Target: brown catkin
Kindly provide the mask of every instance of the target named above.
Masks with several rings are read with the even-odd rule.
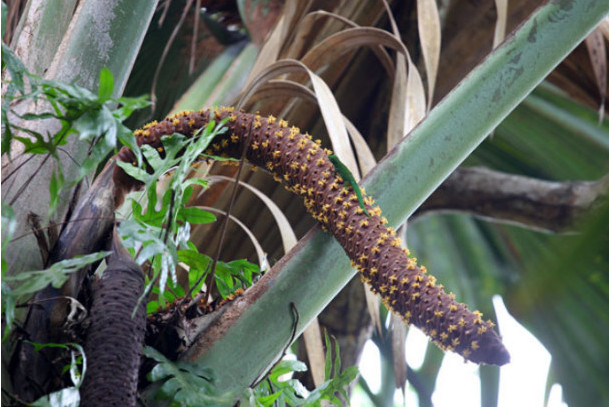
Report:
[[[141,351],[144,341],[146,322],[145,302],[140,302],[140,298],[144,292],[144,274],[138,265],[131,261],[111,257],[101,279],[94,283],[94,294],[90,314],[90,322],[84,348],[87,359],[87,370],[83,384],[80,390],[82,406],[116,407],[136,406],[138,378],[141,359]]]
[[[338,175],[328,157],[331,151],[320,147],[321,142],[301,133],[300,129],[274,117],[237,112],[225,107],[212,110],[181,112],[160,122],[153,122],[134,132],[139,146],[147,143],[162,153],[161,136],[179,133],[189,136],[213,119],[217,122],[227,118],[226,126],[229,130],[212,141],[208,153],[233,157],[240,157],[245,141],[249,139],[246,155],[248,161],[271,172],[277,181],[283,183],[286,189],[303,197],[307,209],[323,228],[331,232],[343,247],[362,277],[382,299],[386,306],[405,320],[421,329],[442,349],[455,351],[472,362],[502,365],[509,361],[509,356],[491,322],[482,320],[482,314],[477,311],[472,312],[463,304],[456,302],[452,294],[447,294],[431,275],[403,248],[393,229],[385,226],[387,220],[381,216],[381,210],[370,197],[363,198],[370,218],[364,213],[351,186]],[[118,167],[114,176],[122,184],[133,188],[138,185]],[[118,154],[120,160],[133,163],[134,155],[124,147]]]

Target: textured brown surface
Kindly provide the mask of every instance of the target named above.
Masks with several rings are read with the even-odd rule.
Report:
[[[246,139],[248,144],[246,157],[250,163],[265,168],[290,191],[302,196],[308,211],[322,226],[336,237],[365,281],[379,294],[387,307],[428,334],[438,346],[446,350],[452,350],[475,362],[501,365],[509,361],[509,355],[503,346],[490,321],[483,321],[479,312],[472,312],[464,305],[457,302],[437,284],[434,277],[426,273],[425,267],[417,265],[416,259],[411,258],[392,228],[384,226],[387,222],[371,197],[365,197],[366,209],[373,215],[369,217],[364,213],[352,188],[337,175],[328,157],[331,151],[320,147],[321,142],[301,133],[300,129],[272,116],[266,117],[234,111],[230,108],[222,108],[211,111],[183,112],[169,117],[159,123],[154,122],[135,132],[139,145],[149,144],[162,153],[161,136],[176,133],[189,135],[209,122],[210,118],[219,121],[227,118],[228,131],[212,143],[209,153],[239,157]],[[127,149],[119,151],[119,159],[132,163],[134,157]],[[127,185],[126,176],[120,169],[114,175]]]
[[[85,344],[85,353],[87,357],[87,370],[81,391],[81,406],[136,406],[138,376],[146,322],[145,300],[137,304],[144,290],[144,276],[138,265],[129,260],[117,259],[109,262],[108,268],[104,271],[100,282],[94,286],[94,294],[93,303],[90,311],[91,321]]]

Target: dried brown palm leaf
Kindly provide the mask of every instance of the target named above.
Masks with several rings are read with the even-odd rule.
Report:
[[[601,123],[604,115],[605,105],[607,93],[607,56],[605,42],[600,27],[591,32],[585,40],[585,44],[587,48],[590,60],[598,88],[599,96],[599,123]]]
[[[313,71],[319,73],[322,67],[326,67],[336,61],[349,51],[361,49],[362,46],[376,47],[380,45],[391,48],[403,54],[407,53],[405,46],[401,41],[385,30],[374,27],[356,27],[343,30],[330,36],[314,46],[302,57],[301,61]],[[387,75],[392,76],[393,72],[388,70]]]
[[[338,14],[322,10],[317,10],[306,15],[300,23],[299,27],[305,27],[303,31],[309,31],[311,27],[322,19],[333,19],[339,21],[345,25],[352,28],[360,27],[358,24]],[[379,45],[380,46],[372,47],[372,51],[377,57],[390,77],[394,70],[394,64],[391,58],[385,49]],[[286,57],[295,59],[299,53],[306,54],[306,51],[304,47],[304,42],[307,37],[303,35],[297,36],[291,50],[292,54]]]
[[[494,32],[493,43],[493,49],[502,42],[505,37],[508,11],[508,0],[495,0],[495,5],[497,12],[497,19]]]
[[[428,90],[428,99],[432,101],[438,69],[440,55],[441,37],[441,31],[439,14],[437,4],[435,0],[417,0],[417,23],[420,40],[420,44],[426,69]]]
[[[286,253],[298,242],[296,236],[287,218],[283,212],[268,196],[258,189],[251,185],[239,180],[239,184],[254,193],[267,207],[271,213],[279,229],[283,246]],[[232,178],[220,175],[211,175],[207,178],[212,181],[219,180],[234,182],[235,180]]]

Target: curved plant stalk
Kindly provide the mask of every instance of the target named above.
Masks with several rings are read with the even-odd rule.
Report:
[[[425,267],[419,267],[415,258],[411,258],[393,229],[385,226],[387,219],[381,215],[381,210],[370,197],[363,197],[352,180],[348,180],[340,162],[333,161],[332,151],[320,148],[321,140],[313,141],[311,136],[302,134],[299,129],[272,116],[266,117],[238,112],[234,113],[233,108],[222,108],[212,111],[184,112],[168,117],[160,123],[154,121],[135,133],[138,145],[148,144],[160,152],[165,151],[160,137],[177,133],[192,135],[212,120],[225,121],[228,131],[211,145],[208,154],[227,154],[232,157],[240,156],[245,147],[247,159],[253,164],[265,168],[273,174],[276,181],[284,183],[287,190],[302,196],[308,210],[324,229],[330,231],[352,259],[352,265],[362,273],[362,280],[370,285],[381,297],[385,305],[407,322],[418,326],[442,349],[455,351],[467,359],[478,363],[505,364],[510,358],[493,329],[493,324],[482,320],[481,313],[469,311],[465,305],[456,302],[453,295],[446,293],[433,276],[427,275]],[[125,171],[135,160],[134,153],[125,146],[117,156],[123,163],[115,171],[116,184],[126,186],[124,194],[137,187],[140,182],[130,179]]]

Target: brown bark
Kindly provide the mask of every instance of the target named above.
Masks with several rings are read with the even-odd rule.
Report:
[[[609,194],[609,175],[596,182],[578,181],[568,181],[564,182],[546,181],[528,177],[503,173],[484,168],[462,168],[455,171],[425,202],[413,216],[419,216],[434,212],[459,212],[494,221],[520,224],[528,228],[558,233],[575,231],[580,217],[591,210],[605,197]]]

